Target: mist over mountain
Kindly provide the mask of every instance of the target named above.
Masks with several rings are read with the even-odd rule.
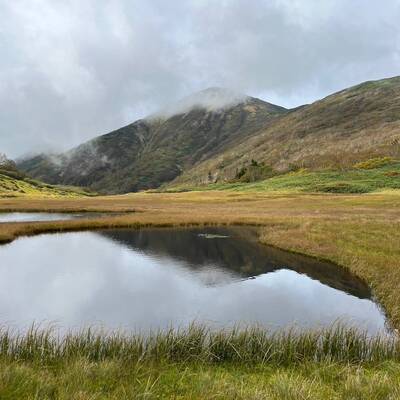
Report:
[[[9,159],[6,155],[6,154],[0,152],[0,169],[5,170],[12,170],[16,169],[16,165],[14,161]]]
[[[218,154],[230,146],[250,136],[270,122],[287,111],[281,107],[222,88],[210,88],[188,97],[177,103],[173,104],[157,113],[105,135],[100,136],[65,153],[59,154],[44,154],[18,162],[19,168],[38,179],[55,184],[64,184],[88,187],[97,191],[107,193],[120,193],[155,188],[174,179],[185,170],[202,161]]]
[[[245,139],[239,144],[231,147],[218,155],[198,164],[178,177],[174,183],[202,184],[209,183],[208,176],[212,176],[214,181],[228,181],[234,178],[238,170],[245,169],[251,164],[251,160],[264,163],[281,172],[302,168],[318,169],[325,168],[341,169],[350,167],[357,162],[376,157],[388,156],[400,158],[400,76],[376,81],[371,81],[340,91],[312,104],[296,108],[278,118],[250,137]]]
[[[186,97],[177,102],[166,107],[160,110],[156,113],[148,118],[169,118],[175,115],[184,114],[193,110],[194,109],[203,109],[209,112],[213,112],[222,111],[242,103],[245,103],[252,100],[252,98],[241,93],[225,88],[212,87]]]
[[[296,168],[330,168],[347,167],[358,161],[377,156],[397,154],[400,141],[400,77],[369,82],[339,92],[317,102],[290,110],[225,89],[210,88],[188,97],[148,117],[105,135],[96,138],[62,154],[44,154],[18,162],[19,169],[34,177],[49,183],[82,186],[104,193],[123,193],[154,188],[169,182],[176,184],[201,184],[233,180],[238,172],[253,163],[261,163],[277,173]]]

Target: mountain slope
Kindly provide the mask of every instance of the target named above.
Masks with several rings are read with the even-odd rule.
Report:
[[[67,197],[79,197],[88,195],[88,193],[76,188],[58,187],[43,183],[29,178],[15,169],[3,168],[0,165],[0,198],[23,197]]]
[[[161,112],[90,141],[66,153],[57,155],[43,155],[19,162],[18,167],[32,176],[50,183],[64,184],[89,187],[97,191],[109,193],[121,193],[157,187],[172,180],[195,164],[215,156],[229,147],[249,137],[279,116],[285,113],[285,109],[254,98],[236,94],[225,89],[211,88],[187,98]]]
[[[171,184],[173,185],[209,183],[211,175],[214,182],[222,182],[234,179],[238,171],[248,168],[252,159],[270,165],[276,171],[286,171],[304,167],[313,169],[318,168],[343,168],[363,160],[383,156],[391,156],[400,159],[400,77],[368,82],[342,91],[310,105],[304,106],[286,113],[258,132],[240,143],[201,163],[186,171]]]
[[[88,142],[64,154],[39,156],[20,162],[17,166],[35,178],[51,183],[85,186],[102,193],[121,193],[159,187],[165,183],[176,186],[207,184],[211,182],[228,182],[236,179],[239,172],[252,169],[252,180],[264,179],[278,172],[295,170],[303,167],[312,169],[331,168],[346,168],[357,162],[372,158],[385,156],[400,157],[400,77],[361,84],[334,94],[312,104],[289,110],[223,89],[211,88],[189,97],[156,114]],[[264,165],[261,171],[251,165]]]

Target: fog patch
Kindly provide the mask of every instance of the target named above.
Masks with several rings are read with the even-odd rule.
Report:
[[[0,152],[0,168],[8,168],[12,166],[14,166],[14,162],[8,158],[5,154]]]
[[[172,117],[172,116],[185,114],[195,109],[200,109],[205,110],[208,112],[214,112],[223,111],[234,106],[248,102],[250,97],[241,93],[225,88],[212,87],[188,96],[175,103],[164,108],[147,118],[148,120],[160,118],[165,119]]]

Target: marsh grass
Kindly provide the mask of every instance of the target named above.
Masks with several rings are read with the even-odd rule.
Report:
[[[196,326],[189,332],[175,331],[153,334],[152,338],[118,332],[110,333],[93,330],[58,337],[54,331],[33,327],[29,335],[2,329],[0,335],[0,399],[77,399],[81,400],[126,399],[244,399],[248,400],[295,399],[398,400],[400,396],[400,362],[398,342],[381,338],[369,338],[359,332],[335,329],[298,335],[294,332],[272,337],[262,330],[250,328],[245,332],[232,331],[214,332],[211,340],[206,328]],[[311,194],[256,191],[227,191],[174,193],[140,193],[132,195],[71,199],[0,199],[0,209],[4,211],[75,211],[130,212],[119,216],[57,222],[0,224],[0,241],[11,241],[23,235],[91,229],[194,226],[205,225],[256,225],[261,227],[259,240],[263,243],[335,262],[362,278],[372,287],[375,296],[383,306],[392,325],[399,330],[400,324],[399,286],[400,278],[400,191],[396,190],[364,195]]]
[[[194,324],[186,329],[159,331],[144,335],[128,333],[120,331],[108,332],[96,329],[87,329],[72,333],[59,334],[57,330],[33,326],[23,334],[3,328],[0,333],[0,399],[7,399],[179,399],[252,399],[256,400],[277,399],[379,399],[396,400],[400,394],[400,350],[399,341],[393,337],[369,337],[361,332],[337,324],[328,329],[304,332],[293,330],[272,333],[259,327],[238,328],[215,331],[203,326]]]
[[[209,364],[238,363],[251,366],[265,364],[279,366],[285,366],[307,362],[333,362],[357,364],[370,363],[374,364],[386,361],[400,361],[400,344],[396,336],[368,336],[354,328],[349,328],[338,324],[326,329],[303,331],[292,329],[272,332],[260,327],[235,328],[215,331],[205,326],[193,324],[185,329],[172,329],[145,334],[133,334],[119,331],[111,332],[90,328],[76,332],[61,334],[53,329],[34,326],[24,333],[14,332],[6,328],[0,330],[0,359],[9,361],[32,362],[44,365],[50,365],[78,359],[85,359],[89,362],[119,361],[126,362],[165,362],[184,363],[191,362]]]

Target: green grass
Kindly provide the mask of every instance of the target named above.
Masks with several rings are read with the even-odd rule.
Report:
[[[400,395],[400,365],[390,362],[382,364],[378,367],[363,367],[330,363],[306,363],[299,367],[274,367],[263,365],[249,368],[234,364],[216,365],[204,365],[197,363],[127,363],[117,360],[94,363],[84,359],[77,359],[73,361],[66,361],[51,368],[36,365],[32,363],[17,363],[5,364],[0,361],[0,396],[1,400],[22,399],[108,400],[157,399],[176,399],[199,400],[217,399],[242,400],[340,400],[397,400]]]
[[[97,363],[76,359],[78,360],[63,363],[52,368],[39,367],[30,363],[14,363],[5,365],[0,362],[0,395],[2,399],[76,399],[85,400],[116,399],[121,400],[130,399],[228,399],[265,400],[269,399],[300,400],[328,399],[391,400],[398,399],[400,394],[399,378],[400,369],[397,364],[387,363],[378,367],[359,367],[338,365],[333,363],[316,364],[305,364],[300,368],[273,368],[266,365],[255,368],[246,368],[235,365],[215,366],[204,366],[200,364],[178,364],[174,363],[156,364],[143,363],[137,364],[127,364],[117,360]]]
[[[387,341],[377,338],[369,338],[353,330],[345,330],[339,326],[325,331],[302,333],[287,332],[272,335],[259,328],[213,332],[201,326],[193,326],[186,330],[155,333],[149,336],[125,335],[121,333],[107,334],[89,330],[60,337],[53,334],[51,330],[32,329],[23,335],[2,331],[0,335],[0,399],[134,399],[138,398],[227,399],[397,399],[400,394],[400,345],[394,340]]]
[[[0,198],[29,197],[76,197],[94,195],[81,188],[57,186],[46,184],[32,179],[24,175],[17,171],[11,170],[4,170],[0,169]]]
[[[180,191],[205,190],[223,190],[244,191],[265,192],[272,191],[316,192],[325,193],[370,193],[376,191],[387,189],[400,189],[400,161],[391,161],[383,164],[376,168],[356,168],[345,170],[331,170],[311,171],[304,169],[270,178],[262,181],[251,183],[220,183],[203,186],[180,186],[164,189],[169,192]],[[365,165],[374,165],[372,162]],[[380,165],[377,161],[376,165]]]
[[[44,365],[52,365],[66,360],[85,359],[91,362],[99,362],[116,359],[126,362],[198,362],[210,364],[238,363],[249,366],[263,364],[285,366],[310,362],[336,362],[358,364],[375,364],[386,361],[400,361],[400,342],[392,337],[380,336],[368,337],[365,333],[339,325],[326,329],[306,331],[300,331],[295,329],[273,332],[257,327],[214,331],[202,326],[193,325],[186,329],[159,331],[144,335],[119,332],[109,333],[91,329],[60,335],[50,329],[41,329],[34,327],[21,334],[4,330],[0,331],[0,359],[9,361],[34,362]]]
[[[32,331],[30,335],[19,336],[11,332],[2,331],[0,335],[0,399],[255,399],[327,399],[400,399],[400,360],[398,343],[385,343],[376,339],[371,340],[353,331],[312,332],[305,335],[268,336],[265,332],[255,329],[244,332],[216,332],[210,339],[209,332],[196,328],[189,332],[171,332],[148,339],[127,334],[99,334],[95,332],[69,336],[65,341],[55,340],[48,331]],[[171,226],[201,223],[223,224],[246,223],[263,224],[260,240],[265,243],[330,260],[346,267],[369,283],[393,326],[400,327],[400,312],[398,291],[399,273],[399,191],[390,191],[368,195],[337,196],[333,194],[309,195],[314,185],[348,182],[359,185],[372,191],[388,188],[399,180],[399,162],[377,168],[342,171],[301,171],[250,184],[230,185],[238,191],[204,192],[176,194],[139,194],[116,197],[33,199],[29,197],[1,201],[4,209],[81,210],[140,211],[121,217],[114,217],[107,220],[74,221],[2,226],[0,235],[10,240],[22,234],[116,226]],[[304,192],[295,194],[279,195],[279,191]],[[281,185],[283,189],[269,189]]]

